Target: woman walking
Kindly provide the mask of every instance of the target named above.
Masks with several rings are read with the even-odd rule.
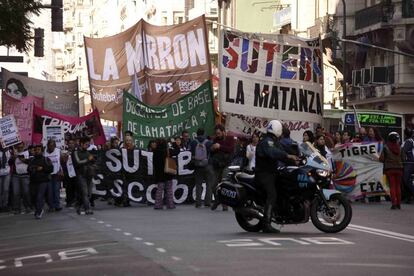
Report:
[[[388,136],[387,142],[381,154],[380,159],[384,164],[384,170],[385,174],[389,181],[390,189],[390,195],[392,204],[391,209],[401,209],[401,185],[403,172],[403,168],[401,151],[399,143],[399,135],[395,132],[391,132]]]
[[[165,173],[164,169],[165,167],[165,160],[167,156],[168,147],[166,139],[158,139],[156,142],[157,146],[154,152],[153,160],[154,162],[154,173],[155,181],[157,184],[157,188],[154,209],[163,209],[163,205],[164,197],[166,197],[167,205],[167,209],[174,209],[175,207],[174,203],[173,184],[172,180],[173,176]],[[166,190],[166,193],[163,191]]]

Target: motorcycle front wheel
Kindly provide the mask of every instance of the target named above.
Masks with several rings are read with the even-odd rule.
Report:
[[[263,222],[259,219],[252,217],[236,211],[235,214],[236,220],[241,228],[248,232],[258,232],[262,230],[263,228]]]
[[[343,230],[347,227],[350,222],[352,218],[352,209],[350,204],[342,195],[336,194],[331,197],[328,201],[328,208],[321,199],[317,198],[313,201],[311,208],[311,220],[314,226],[321,231],[327,233],[335,233],[339,232]]]

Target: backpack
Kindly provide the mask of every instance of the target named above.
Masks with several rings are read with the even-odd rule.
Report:
[[[203,142],[199,142],[197,139],[197,144],[195,148],[194,165],[197,167],[206,167],[208,164],[208,156],[206,144],[208,140],[206,138]]]

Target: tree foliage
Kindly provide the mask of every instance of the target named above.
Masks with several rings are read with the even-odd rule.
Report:
[[[32,46],[32,22],[30,19],[31,14],[39,15],[41,7],[41,2],[36,0],[0,0],[0,45],[11,47],[14,47],[21,52],[28,52]]]

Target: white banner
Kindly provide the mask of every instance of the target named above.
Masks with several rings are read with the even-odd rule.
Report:
[[[2,145],[3,148],[9,147],[17,144],[21,143],[21,141],[17,127],[15,119],[13,115],[9,115],[2,118],[0,118],[0,138]]]
[[[360,198],[381,195],[385,195],[388,190],[383,177],[383,164],[379,160],[379,156],[382,149],[382,143],[348,143],[335,148],[332,153],[333,154],[334,172],[333,181],[336,189],[346,194],[349,199],[354,200]]]
[[[54,140],[56,144],[56,148],[63,149],[64,147],[65,142],[64,135],[63,126],[61,125],[57,126],[45,125],[43,127],[43,135],[42,144],[46,147],[48,141],[50,140]]]
[[[256,132],[265,132],[267,126],[270,119],[254,117],[250,117],[242,115],[234,114],[227,114],[226,121],[226,128],[227,132],[231,135],[238,136],[243,136],[247,135],[249,136]],[[303,133],[307,130],[314,131],[313,123],[308,122],[296,121],[288,121],[283,121],[288,127],[290,131],[290,138],[299,143],[301,143],[303,139]]]
[[[323,103],[323,72],[322,53],[320,40],[307,40],[288,35],[261,35],[223,30],[219,57],[220,65],[220,111],[256,117],[285,120],[305,121],[318,123],[322,121]]]

